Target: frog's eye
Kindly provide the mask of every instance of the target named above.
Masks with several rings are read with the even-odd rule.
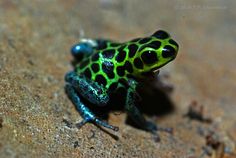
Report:
[[[89,54],[93,53],[93,50],[91,46],[86,43],[78,43],[71,47],[71,53],[76,59],[80,59],[82,58],[84,54]]]
[[[159,30],[155,32],[152,36],[153,36],[159,39],[165,39],[169,37],[170,37],[168,33],[162,30]]]
[[[167,58],[176,56],[176,50],[172,47],[168,45],[167,45],[163,48],[162,53],[163,58]]]
[[[78,53],[80,51],[81,47],[81,46],[77,44],[71,47],[71,54],[74,55]]]
[[[142,60],[145,64],[152,64],[158,61],[157,55],[155,51],[144,51],[141,56]]]

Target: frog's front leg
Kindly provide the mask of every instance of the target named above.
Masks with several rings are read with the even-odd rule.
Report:
[[[167,128],[159,127],[152,122],[146,120],[142,114],[141,114],[139,110],[135,105],[135,101],[138,96],[137,93],[134,92],[134,88],[136,86],[129,88],[127,92],[127,97],[126,101],[125,108],[128,114],[131,118],[137,125],[143,129],[148,131],[152,133],[156,141],[159,141],[160,139],[157,133],[158,130],[167,132],[171,133],[172,131],[172,129],[171,128]]]
[[[84,97],[90,101],[91,102],[98,105],[102,105],[106,104],[109,100],[108,96],[105,92],[105,89],[101,86],[97,84],[94,82],[87,80],[83,77],[79,76],[74,72],[69,72],[65,77],[65,79],[67,83],[65,89],[66,87],[66,92],[69,97],[81,115],[83,119],[84,120],[76,125],[80,128],[81,127],[88,122],[92,122],[98,125],[111,129],[115,131],[118,131],[118,127],[112,126],[96,117],[83,103],[78,95],[78,92]]]
[[[133,89],[129,88],[127,92],[127,97],[126,101],[125,108],[128,114],[131,118],[137,125],[143,129],[147,130],[153,133],[157,131],[157,128],[155,124],[153,123],[151,123],[147,121],[146,120],[140,112],[138,108],[135,105],[135,101],[137,97],[137,96],[133,91]]]

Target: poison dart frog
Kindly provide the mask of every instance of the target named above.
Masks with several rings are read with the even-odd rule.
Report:
[[[88,122],[91,122],[97,125],[102,126],[115,131],[119,131],[118,127],[111,125],[97,117],[81,99],[86,99],[89,103],[102,107],[108,104],[111,99],[111,95],[114,93],[124,93],[126,97],[124,104],[124,108],[128,115],[139,127],[152,133],[157,133],[158,126],[151,122],[146,120],[137,107],[135,101],[139,96],[136,90],[137,85],[142,84],[143,79],[146,79],[150,73],[154,73],[158,72],[160,68],[176,58],[179,45],[172,39],[168,33],[162,30],[159,30],[150,36],[143,38],[137,38],[128,42],[120,43],[103,39],[83,39],[71,48],[71,53],[77,61],[73,71],[66,74],[65,77],[66,84],[65,89],[68,96],[75,106],[83,119],[77,126],[79,128]]]

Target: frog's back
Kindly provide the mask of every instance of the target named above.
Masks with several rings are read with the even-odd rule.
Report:
[[[116,88],[118,83],[126,81],[131,77],[135,77],[137,78],[145,76],[146,72],[151,72],[161,67],[167,63],[174,59],[177,53],[178,47],[177,43],[172,40],[169,35],[162,31],[160,31],[153,34],[152,36],[144,38],[138,38],[131,41],[120,44],[111,42],[101,45],[96,49],[95,49],[93,54],[84,58],[76,67],[77,74],[81,74],[87,76],[85,77],[105,86],[106,88],[110,88],[112,89]]]
[[[123,80],[127,80],[127,75],[128,73],[132,73],[133,69],[132,64],[127,60],[129,55],[127,52],[133,53],[137,51],[138,47],[137,45],[129,43],[131,44],[128,45],[127,43],[121,44],[114,43],[109,42],[107,45],[97,48],[94,53],[89,56],[85,57],[76,67],[76,73],[84,75],[89,79],[104,85],[107,88],[115,89],[120,81]]]

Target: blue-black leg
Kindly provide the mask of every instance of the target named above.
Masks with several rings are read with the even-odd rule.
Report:
[[[125,107],[126,110],[131,119],[140,127],[143,129],[148,131],[152,133],[155,141],[160,141],[160,138],[158,134],[157,135],[157,131],[162,131],[170,133],[174,132],[172,128],[167,128],[158,126],[154,123],[146,120],[135,105],[135,99],[136,101],[138,96],[139,97],[136,92],[135,94],[133,90],[135,87],[134,85],[133,88],[129,88],[127,92],[127,97]]]
[[[127,93],[127,97],[126,101],[125,108],[128,114],[134,122],[142,128],[146,130],[151,131],[152,133],[157,131],[157,128],[155,124],[147,121],[146,120],[135,105],[136,95],[137,94],[133,93],[133,90],[132,89],[128,89]]]
[[[157,126],[153,123],[146,120],[135,105],[136,95],[133,91],[132,89],[128,89],[127,93],[127,97],[126,101],[125,108],[129,116],[137,125],[143,129],[148,131],[152,133],[155,141],[160,141],[160,138],[158,134],[157,133]]]
[[[71,84],[76,90],[79,94],[85,98],[90,102],[99,106],[103,106],[107,104],[109,100],[109,96],[105,87],[101,85],[98,84],[98,83],[87,79],[86,77],[77,75],[76,73],[72,71],[66,74],[65,79],[66,82]]]
[[[81,91],[86,91],[82,88],[87,88],[87,93],[88,91],[89,93],[83,94],[84,96],[85,97],[91,98],[93,100],[95,99],[91,97],[96,95],[94,94],[90,94],[90,91],[92,93],[98,93],[99,89],[94,89],[94,87],[90,85],[92,83],[86,83],[86,80],[83,78],[76,76],[77,75],[73,72],[66,74],[65,78],[67,82],[66,87],[66,92],[69,97],[81,115],[83,119],[84,120],[77,124],[78,129],[88,122],[92,122],[98,125],[111,129],[115,131],[118,131],[118,127],[113,126],[97,118],[82,102],[77,93],[79,91],[82,89],[83,90]],[[101,99],[99,100],[103,101],[105,100]],[[82,86],[79,85],[81,84]]]

